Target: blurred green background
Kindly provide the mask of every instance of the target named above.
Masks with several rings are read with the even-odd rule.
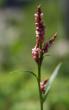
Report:
[[[69,31],[67,31],[68,29],[69,23],[67,19],[66,15],[68,15],[66,7],[65,0],[19,0],[0,0],[0,110],[40,110],[39,106],[38,93],[37,83],[34,77],[28,73],[23,72],[26,70],[34,71],[37,75],[37,66],[35,62],[33,61],[31,53],[32,48],[35,46],[35,31],[34,18],[34,14],[36,11],[37,4],[41,4],[42,9],[44,14],[44,20],[46,28],[45,40],[48,40],[54,32],[58,32],[58,36],[55,44],[50,50],[48,54],[51,55],[45,57],[43,62],[42,69],[42,80],[45,79],[49,78],[49,77],[56,66],[59,62],[63,63],[58,76],[54,83],[53,84],[50,92],[46,101],[44,105],[44,110],[69,110],[69,39],[68,35]]]

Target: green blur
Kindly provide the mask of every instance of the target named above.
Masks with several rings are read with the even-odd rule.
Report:
[[[39,0],[41,1],[35,1],[26,5],[20,8],[20,13],[18,17],[21,16],[19,19],[16,17],[11,17],[7,18],[6,22],[7,30],[11,27],[12,29],[16,31],[16,34],[13,36],[16,37],[16,40],[11,43],[13,44],[8,45],[4,45],[6,46],[0,44],[0,52],[1,50],[4,52],[3,55],[3,59],[4,59],[0,64],[0,110],[40,110],[39,105],[39,100],[37,84],[36,80],[31,74],[23,72],[27,70],[35,72],[37,75],[37,66],[35,62],[36,61],[33,61],[31,53],[32,48],[35,46],[35,29],[34,18],[34,14],[36,11],[37,4],[40,2],[42,10],[44,14],[44,22],[46,27],[45,40],[49,39],[54,32],[58,31],[58,37],[56,41],[57,42],[64,39],[65,41],[65,36],[63,28],[63,19],[61,15],[61,10],[59,9],[58,2],[57,0],[51,0],[53,1],[48,0],[47,3],[45,0],[43,1]],[[69,57],[67,53],[65,56],[59,57],[58,55],[54,57],[53,53],[52,55],[48,56],[45,56],[42,67],[42,79],[49,78],[52,72],[55,68],[58,63],[61,62],[63,63],[59,73],[55,81],[52,86],[51,90],[45,103],[44,104],[44,110],[69,110],[69,78],[68,80],[69,74]],[[51,51],[48,53],[51,54]]]

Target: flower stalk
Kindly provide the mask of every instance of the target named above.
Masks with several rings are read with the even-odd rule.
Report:
[[[38,79],[37,79],[39,91],[40,103],[40,109],[43,110],[43,104],[42,93],[40,85],[41,79],[41,65],[38,65]]]
[[[45,100],[44,95],[46,98],[46,87],[48,84],[48,79],[42,81],[41,76],[41,68],[44,56],[44,54],[48,53],[49,48],[51,47],[55,40],[57,35],[57,33],[55,33],[45,44],[44,42],[45,28],[43,20],[43,13],[41,9],[40,4],[37,8],[36,12],[34,16],[35,16],[35,24],[36,32],[35,30],[36,36],[36,42],[35,46],[32,50],[32,57],[35,61],[37,63],[38,69],[38,73],[36,78],[37,80],[39,93],[40,105],[40,110],[43,110],[43,105]]]

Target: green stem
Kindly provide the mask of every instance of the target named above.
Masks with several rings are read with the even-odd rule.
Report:
[[[40,110],[43,110],[43,102],[42,93],[40,89],[41,76],[41,66],[42,65],[38,64],[38,85],[39,91],[40,103]]]

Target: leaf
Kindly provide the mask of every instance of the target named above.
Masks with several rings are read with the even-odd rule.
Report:
[[[34,72],[30,71],[24,71],[27,72],[31,74],[37,78],[36,74]]]
[[[57,76],[59,72],[60,66],[61,68],[62,63],[58,64],[58,65],[53,72],[47,83],[46,88],[45,96],[44,97],[44,102],[48,94],[53,82]]]

